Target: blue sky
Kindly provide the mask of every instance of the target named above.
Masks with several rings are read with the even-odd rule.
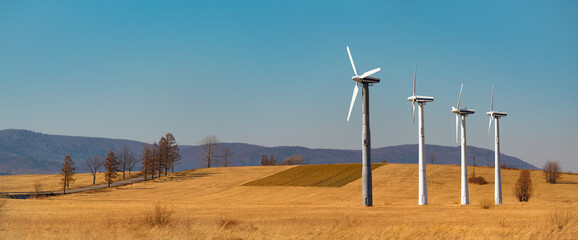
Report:
[[[578,116],[578,109],[572,104],[578,101],[578,3],[571,1],[398,1],[19,1],[0,1],[0,107],[2,111],[0,129],[15,128],[54,134],[119,138],[153,142],[170,130],[181,144],[197,144],[204,135],[215,134],[224,142],[242,142],[269,146],[296,145],[314,148],[336,148],[359,149],[361,140],[361,101],[358,97],[350,122],[345,122],[354,83],[350,78],[353,74],[345,47],[349,44],[359,73],[381,66],[382,71],[376,74],[383,81],[370,88],[372,147],[417,143],[417,126],[411,122],[411,104],[406,98],[411,95],[414,60],[418,60],[417,94],[436,97],[425,108],[426,144],[455,146],[455,116],[449,111],[457,102],[460,84],[464,83],[462,105],[478,111],[467,119],[468,144],[493,150],[493,136],[487,133],[491,88],[495,84],[495,109],[508,112],[509,116],[501,120],[501,151],[540,166],[547,160],[560,161],[564,169],[578,172],[578,128],[573,124]]]

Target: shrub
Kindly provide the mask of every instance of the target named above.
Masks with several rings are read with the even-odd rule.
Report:
[[[483,177],[479,176],[480,177],[469,177],[468,182],[471,183],[475,184],[482,185],[486,184],[487,182]]]
[[[172,216],[174,212],[174,210],[168,208],[165,204],[157,203],[156,203],[154,207],[153,211],[149,212],[145,215],[145,223],[146,223],[152,226],[165,226],[169,224],[172,220]]]
[[[484,209],[488,209],[494,206],[494,202],[490,199],[485,199],[481,201],[480,206]]]
[[[566,226],[572,222],[574,218],[574,213],[570,210],[572,209],[556,209],[555,211],[550,213],[549,218],[551,224],[557,229],[561,230]]]
[[[561,172],[560,174],[561,168],[559,162],[557,162],[547,161],[543,168],[544,175],[547,182],[554,184],[555,184],[560,176]]]
[[[525,201],[527,202],[531,196],[533,192],[533,188],[531,178],[531,174],[529,170],[522,170],[520,173],[519,177],[514,187],[514,194],[515,196],[520,202]]]
[[[217,224],[220,226],[220,229],[229,229],[239,224],[239,221],[235,219],[227,217],[221,217]]]
[[[293,155],[283,160],[280,165],[300,165],[304,164],[305,159],[303,156],[299,155]]]

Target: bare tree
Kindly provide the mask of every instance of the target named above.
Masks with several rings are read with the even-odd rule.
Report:
[[[145,182],[147,180],[147,176],[152,173],[153,177],[154,177],[153,169],[154,165],[152,161],[152,154],[151,149],[149,145],[144,145],[143,149],[142,160],[142,165],[141,170],[144,174],[144,178]]]
[[[105,181],[108,183],[108,187],[110,187],[110,186],[113,181],[118,175],[117,171],[119,171],[117,167],[119,163],[116,159],[115,155],[113,150],[110,150],[107,157],[105,162],[104,165],[106,169],[105,177]]]
[[[73,177],[75,173],[75,170],[74,163],[71,158],[68,154],[66,154],[63,162],[63,166],[61,170],[61,174],[62,176],[61,181],[63,185],[63,194],[67,193],[66,192],[66,189],[70,189],[69,188],[70,183],[76,181]]]
[[[38,198],[42,189],[43,184],[41,180],[40,179],[36,179],[33,185],[33,187],[35,194],[35,198]]]
[[[434,164],[434,163],[436,159],[436,154],[434,153],[433,152],[430,156],[430,163],[433,164]]]
[[[225,147],[227,148],[223,148],[221,153],[222,165],[223,167],[227,167],[232,166],[230,159],[233,155],[230,147]]]
[[[125,173],[125,171],[129,171],[129,178],[130,176],[130,172],[136,163],[137,162],[136,157],[130,150],[128,146],[124,146],[117,154],[117,160],[119,163],[120,170],[122,170],[123,174],[123,179],[126,178]]]
[[[204,137],[201,142],[200,150],[201,160],[203,163],[205,167],[210,168],[211,164],[216,165],[217,163],[218,158],[217,160],[218,141],[217,137],[213,135],[209,135],[209,136]]]
[[[101,167],[103,166],[104,162],[102,157],[100,156],[94,156],[86,160],[85,164],[85,168],[88,170],[89,170],[93,177],[93,186],[95,183],[96,175]]]
[[[165,135],[165,137],[167,141],[167,167],[168,169],[169,167],[174,174],[174,168],[175,164],[181,160],[181,157],[179,147],[174,136],[173,136],[170,132]]]
[[[532,195],[533,193],[533,188],[531,178],[531,174],[529,170],[522,170],[520,173],[519,177],[514,187],[514,194],[515,196],[520,202],[525,201],[527,202]]]
[[[260,165],[263,166],[267,165],[268,161],[268,159],[264,153],[261,158]]]
[[[559,163],[560,162],[557,162],[547,161],[543,168],[543,170],[546,181],[550,183],[555,184],[560,177],[561,173],[561,167]]]
[[[304,163],[305,159],[304,157],[300,155],[295,155],[295,154],[285,159],[281,162],[281,165],[300,165]]]

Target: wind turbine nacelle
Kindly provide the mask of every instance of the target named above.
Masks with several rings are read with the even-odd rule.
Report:
[[[452,112],[456,114],[465,115],[474,114],[475,112],[475,110],[471,109],[457,109],[453,107],[452,108]]]
[[[490,116],[500,117],[504,117],[507,116],[507,113],[503,112],[499,112],[492,111],[485,113]]]
[[[414,101],[417,102],[432,102],[434,101],[434,97],[424,96],[412,96],[408,97],[408,100],[412,102]]]
[[[380,82],[380,78],[368,76],[364,77],[358,76],[353,76],[352,79],[353,80],[359,83],[378,83]]]

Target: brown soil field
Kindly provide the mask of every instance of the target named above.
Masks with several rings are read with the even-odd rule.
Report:
[[[48,198],[23,200],[7,199],[0,209],[0,239],[371,239],[575,239],[578,234],[578,174],[563,174],[559,184],[546,184],[541,171],[531,171],[535,192],[528,202],[518,202],[511,192],[520,170],[506,169],[502,171],[504,204],[486,209],[481,207],[483,201],[493,201],[494,177],[492,168],[476,167],[476,175],[484,177],[488,183],[484,185],[469,184],[471,205],[460,206],[460,166],[427,165],[427,175],[429,206],[417,206],[418,168],[416,164],[387,164],[373,170],[374,207],[362,207],[360,178],[341,187],[249,186],[243,184],[270,176],[295,166],[242,167],[199,169],[176,173],[153,182],[145,182],[117,188]],[[155,205],[160,207],[159,213],[165,213],[164,222],[153,222]],[[3,176],[0,188],[8,188],[3,180],[22,176]],[[556,220],[564,220],[564,216],[574,216],[566,222],[556,224]],[[32,186],[32,181],[21,185]]]

